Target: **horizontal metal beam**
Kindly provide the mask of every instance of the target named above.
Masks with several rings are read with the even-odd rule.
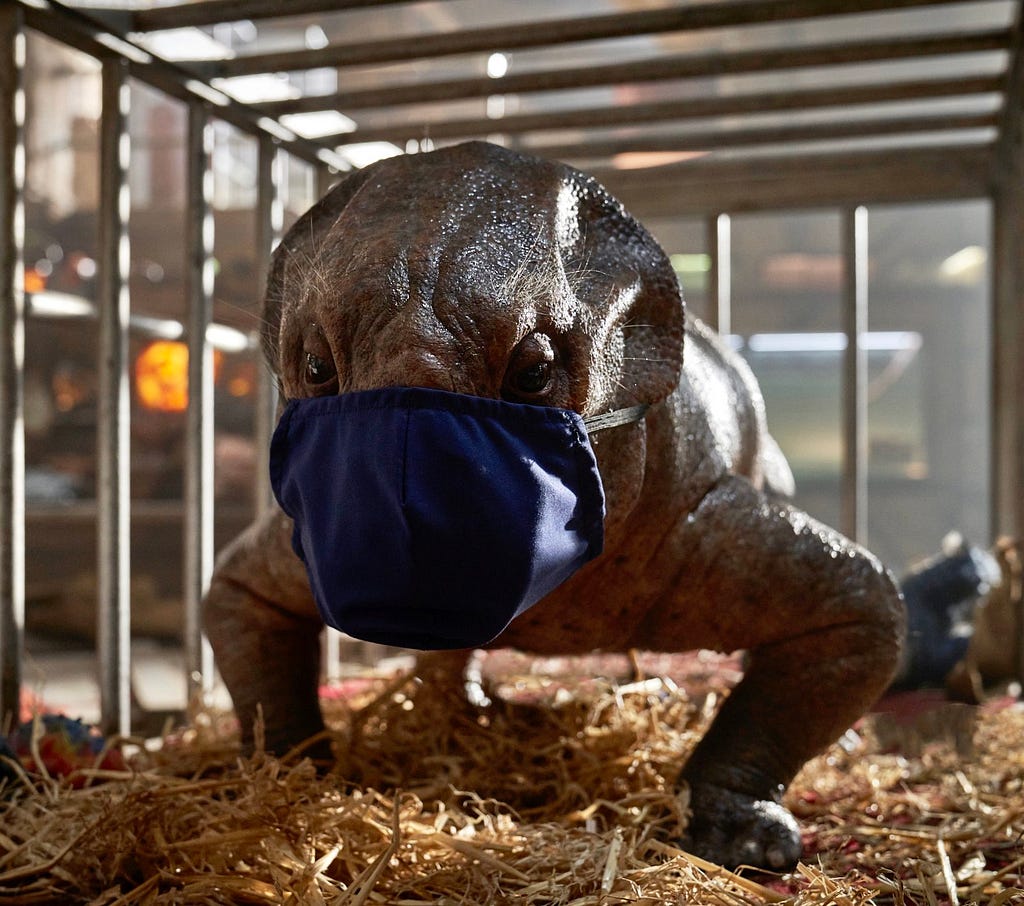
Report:
[[[137,11],[132,16],[132,31],[147,31],[192,26],[198,26],[242,20],[254,20],[335,12],[361,8],[413,3],[418,0],[290,0],[286,3],[276,0],[202,0],[202,2],[192,2]]]
[[[682,164],[635,170],[596,169],[589,171],[638,216],[704,216],[711,213],[876,203],[905,202],[987,196],[991,190],[989,175],[994,143],[969,147],[943,146],[911,151],[907,149],[835,153],[760,155],[753,159],[722,161],[711,158],[692,160]]]
[[[847,120],[802,126],[697,131],[667,135],[646,135],[606,141],[583,139],[575,143],[523,146],[531,153],[555,159],[589,159],[604,158],[626,153],[647,153],[699,151],[781,144],[811,143],[853,138],[864,138],[994,128],[1000,123],[1000,116],[994,113],[958,116],[918,116],[906,118]]]
[[[390,86],[289,99],[255,105],[269,116],[334,109],[344,112],[360,109],[479,98],[497,94],[517,94],[783,70],[819,66],[830,66],[1000,50],[1008,45],[1012,33],[1007,28],[967,34],[927,36],[909,39],[887,39],[858,42],[839,42],[800,48],[765,49],[668,56],[599,66],[513,73],[498,79],[485,77]]]
[[[708,117],[752,114],[940,98],[999,92],[1003,86],[1003,80],[995,76],[956,79],[937,79],[782,92],[691,98],[685,100],[512,115],[499,119],[483,118],[421,122],[405,121],[397,124],[323,137],[323,141],[336,145],[373,141],[389,141],[399,143],[418,138],[447,139],[499,134],[517,134],[547,130],[622,126]]]
[[[54,0],[12,0],[22,7],[26,26],[51,38],[101,60],[121,57],[129,61],[131,76],[173,97],[187,102],[199,100],[209,103],[216,117],[252,135],[269,135],[298,158],[317,164],[325,163],[340,170],[350,169],[350,165],[326,145],[296,136],[291,136],[261,111],[239,102],[212,88],[203,81],[202,77],[186,67],[157,58],[119,32],[111,30],[109,25]]]
[[[698,2],[658,9],[487,27],[330,46],[316,50],[308,49],[238,57],[216,62],[192,61],[190,65],[210,76],[230,76],[279,71],[298,71],[316,68],[389,63],[461,54],[556,46],[587,41],[702,30],[942,5],[982,0],[846,0],[840,3],[823,0],[744,0],[740,2]]]

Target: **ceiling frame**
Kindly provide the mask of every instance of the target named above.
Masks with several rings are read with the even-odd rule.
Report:
[[[801,48],[770,49],[667,56],[616,64],[513,73],[498,79],[486,77],[411,84],[310,96],[255,105],[271,116],[335,109],[341,111],[480,98],[496,94],[519,94],[730,75],[773,72],[801,68],[857,64],[944,55],[976,53],[1005,49],[1012,37],[1009,29],[994,29],[955,36],[940,35],[906,39],[884,39],[859,42],[830,43]]]
[[[512,115],[497,119],[487,118],[418,122],[412,120],[394,125],[328,136],[324,140],[339,145],[372,141],[404,142],[425,137],[436,139],[465,138],[499,134],[507,135],[576,128],[591,128],[671,122],[688,119],[845,107],[879,103],[912,101],[995,93],[1003,88],[1003,80],[996,76],[981,76],[967,79],[934,79],[890,84],[846,86],[834,88],[710,97],[695,97],[684,100],[626,105],[620,107],[590,108]]]
[[[471,53],[481,53],[553,46],[589,41],[688,32],[876,12],[977,2],[986,0],[744,0],[728,3],[695,3],[650,10],[454,31],[330,46],[320,49],[308,49],[238,57],[219,61],[187,61],[183,64],[211,78],[281,71],[301,71],[315,68],[392,63]],[[238,3],[240,12],[246,4]]]

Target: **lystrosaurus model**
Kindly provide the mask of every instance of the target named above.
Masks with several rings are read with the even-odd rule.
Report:
[[[481,142],[386,160],[349,175],[294,225],[275,253],[264,307],[263,344],[286,406],[272,446],[272,480],[285,510],[271,509],[223,552],[205,602],[205,626],[249,745],[259,707],[269,749],[281,751],[323,729],[317,697],[320,633],[325,620],[360,637],[426,649],[510,646],[546,654],[630,649],[747,651],[746,673],[683,769],[694,813],[684,846],[719,863],[786,867],[800,856],[800,830],[780,798],[801,764],[844,732],[887,686],[899,654],[903,615],[899,594],[885,570],[868,553],[785,502],[792,475],[766,429],[760,394],[748,369],[699,323],[686,318],[675,275],[658,243],[598,184],[578,171]]]

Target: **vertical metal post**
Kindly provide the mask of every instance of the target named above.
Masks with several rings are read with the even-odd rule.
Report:
[[[843,423],[843,458],[841,482],[841,531],[851,539],[863,543],[867,541],[867,472],[868,462],[867,409],[867,358],[866,337],[868,329],[868,211],[862,206],[843,211],[843,244],[844,266],[843,325],[846,336],[846,346],[843,362],[842,401]]]
[[[188,405],[186,420],[184,562],[185,632],[184,646],[190,698],[198,692],[207,693],[213,685],[213,662],[212,651],[201,630],[201,603],[212,576],[214,549],[213,520],[214,458],[213,351],[207,340],[207,329],[212,319],[214,282],[213,172],[212,168],[213,130],[206,108],[201,102],[194,101],[189,104],[187,159],[188,178],[186,224],[188,295],[187,337],[189,350]]]
[[[283,181],[284,175],[284,154],[268,135],[260,137],[258,150],[257,223],[257,273],[260,292],[264,294],[271,255],[282,237],[284,213]],[[257,515],[273,502],[269,476],[269,453],[270,439],[276,422],[278,399],[276,380],[267,363],[263,363],[261,353],[261,366],[258,371],[257,404],[255,423],[255,440],[257,452],[257,471],[255,483],[255,509]]]
[[[25,549],[23,384],[25,300],[23,271],[25,154],[24,137],[25,100],[23,82],[25,59],[25,39],[22,10],[18,3],[0,4],[0,727],[8,717],[17,720],[22,676],[22,651],[24,639],[24,583]]]
[[[100,323],[100,344],[98,442],[98,575],[97,650],[100,682],[101,724],[105,732],[130,733],[130,426],[128,355],[130,250],[127,229],[130,208],[128,174],[130,150],[127,123],[129,92],[126,61],[110,58],[102,63],[102,110],[100,148],[99,260],[98,306]]]
[[[711,326],[724,337],[731,333],[731,218],[727,213],[710,216],[707,222],[707,241],[711,264],[709,276],[710,312]]]

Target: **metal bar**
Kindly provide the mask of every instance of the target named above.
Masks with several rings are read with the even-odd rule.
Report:
[[[731,332],[731,283],[732,271],[731,248],[731,218],[727,213],[710,214],[706,222],[707,238],[711,263],[709,279],[711,325],[720,335],[725,336]]]
[[[252,20],[344,11],[354,9],[418,2],[415,0],[291,0],[286,5],[277,0],[206,0],[175,5],[135,11],[131,27],[136,31],[155,30],[188,26],[208,25],[245,19]]]
[[[18,720],[22,677],[25,600],[25,535],[23,385],[25,300],[23,267],[25,155],[24,134],[25,98],[23,84],[25,60],[25,39],[22,12],[16,5],[0,3],[0,729],[7,720]]]
[[[552,112],[511,115],[498,120],[483,118],[421,122],[409,121],[328,136],[323,139],[337,145],[373,141],[389,141],[401,144],[427,134],[434,140],[486,135],[499,131],[506,134],[558,129],[610,127],[718,116],[728,116],[863,105],[873,103],[941,98],[999,92],[1003,86],[1002,79],[993,75],[969,78],[925,80],[759,94],[747,94],[716,97],[694,97],[686,100],[659,102],[618,107],[577,109]]]
[[[198,692],[209,692],[213,681],[213,662],[212,651],[201,630],[201,603],[212,576],[214,548],[213,535],[214,433],[212,348],[206,339],[207,329],[212,320],[214,280],[213,172],[211,162],[213,147],[213,129],[206,106],[195,101],[190,104],[188,125],[187,264],[189,303],[187,339],[189,350],[189,398],[186,420],[184,560],[185,586],[185,654],[190,698]]]
[[[98,308],[100,336],[99,395],[97,433],[98,465],[98,569],[97,651],[100,686],[101,726],[106,733],[130,734],[130,417],[128,335],[130,316],[128,222],[130,212],[128,173],[130,152],[127,122],[129,103],[128,68],[123,60],[102,61],[102,107],[100,149],[99,260]]]
[[[282,237],[284,215],[283,192],[283,178],[284,164],[283,153],[273,141],[265,137],[260,140],[258,150],[257,215],[257,257],[258,283],[261,293],[265,292],[270,256]],[[262,353],[258,370],[257,405],[255,420],[255,437],[257,453],[257,468],[254,505],[257,515],[274,501],[269,476],[269,454],[270,440],[277,417],[278,397],[276,380],[267,363],[262,362]]]
[[[739,129],[720,129],[669,135],[641,136],[605,141],[582,141],[561,145],[528,145],[521,150],[547,157],[560,158],[603,158],[625,153],[702,151],[774,144],[810,143],[849,138],[861,139],[897,135],[995,128],[1000,120],[995,113],[958,116],[921,116],[835,122],[794,127]]]
[[[488,77],[388,86],[260,103],[256,106],[270,116],[335,109],[345,112],[362,109],[486,97],[496,93],[519,94],[695,78],[700,78],[821,66],[830,66],[1000,50],[1006,48],[1011,32],[1005,28],[971,34],[939,35],[910,39],[871,40],[860,43],[833,43],[800,48],[741,50],[663,57],[597,66],[511,73],[497,79]]]
[[[188,61],[189,66],[210,76],[229,76],[275,71],[298,71],[316,68],[389,63],[462,54],[555,46],[579,42],[702,30],[943,5],[959,0],[850,0],[846,2],[823,2],[819,0],[747,0],[731,3],[699,2],[659,9],[494,26],[449,32],[411,35],[390,39],[331,46],[318,50],[307,49],[239,57],[216,62]]]
[[[271,135],[280,140],[290,153],[313,164],[322,162],[341,170],[348,170],[350,165],[327,145],[294,135],[261,112],[230,97],[206,84],[201,76],[191,69],[153,57],[149,52],[129,39],[125,32],[111,29],[110,25],[93,18],[81,10],[71,8],[55,0],[7,0],[21,7],[27,27],[99,59],[120,56],[130,61],[131,76],[181,101],[205,100],[215,105],[218,118],[230,123],[250,135]]]
[[[844,264],[843,325],[847,341],[843,361],[842,403],[843,421],[843,455],[841,485],[841,531],[852,540],[865,544],[867,537],[867,477],[868,455],[867,422],[867,352],[864,340],[868,329],[868,212],[864,206],[843,211],[842,234]]]

